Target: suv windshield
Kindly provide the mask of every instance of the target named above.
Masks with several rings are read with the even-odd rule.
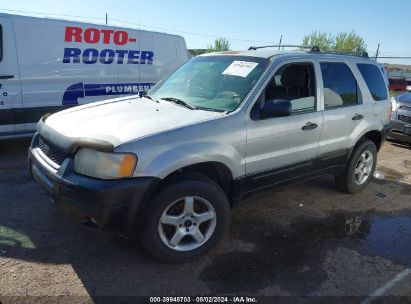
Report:
[[[201,109],[217,111],[231,111],[237,108],[262,74],[269,62],[269,59],[255,57],[218,55],[216,56],[203,56],[197,57],[191,60],[178,69],[151,91],[150,94],[158,100],[164,99],[172,102],[179,100],[179,105],[183,102],[194,109]]]

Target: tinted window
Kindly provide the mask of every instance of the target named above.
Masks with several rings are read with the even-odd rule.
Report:
[[[321,63],[321,70],[323,79],[324,91],[324,100],[325,108],[329,108],[341,106],[347,106],[357,104],[359,99],[358,96],[358,90],[357,83],[351,71],[347,65],[343,63]]]
[[[379,69],[377,66],[370,64],[357,64],[358,67],[363,77],[372,96],[374,100],[378,101],[387,99],[387,88],[385,82]]]

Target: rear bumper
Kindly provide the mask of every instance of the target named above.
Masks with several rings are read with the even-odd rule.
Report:
[[[383,142],[388,138],[392,128],[392,126],[391,122],[385,125],[384,126],[382,130],[382,141],[381,146]]]
[[[75,173],[73,168],[74,164],[74,160],[69,158],[66,159],[58,170],[49,167],[42,158],[42,156],[37,149],[29,148],[28,163],[30,173],[36,182],[38,182],[49,195],[61,211],[77,222],[91,227],[119,233],[131,234],[135,231],[136,225],[142,218],[142,214],[139,214],[143,206],[150,198],[159,180],[153,177],[135,178],[116,180],[104,180],[88,177]]]

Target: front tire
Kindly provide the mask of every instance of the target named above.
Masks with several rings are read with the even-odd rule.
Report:
[[[349,193],[353,194],[365,188],[369,183],[371,181],[375,171],[377,160],[377,150],[375,145],[371,140],[366,140],[359,145],[354,151],[346,168],[343,174],[335,177],[336,182],[340,189]]]
[[[223,190],[212,180],[199,174],[194,173],[182,176],[180,180],[167,186],[153,199],[147,212],[141,240],[144,247],[150,255],[159,260],[168,263],[178,263],[190,261],[206,253],[217,245],[229,228],[231,216],[229,203]]]

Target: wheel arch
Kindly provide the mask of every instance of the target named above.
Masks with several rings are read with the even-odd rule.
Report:
[[[356,142],[355,148],[359,146],[363,141],[368,140],[372,141],[375,145],[377,149],[377,151],[379,151],[382,145],[383,141],[383,137],[382,132],[376,130],[372,130],[367,132]]]
[[[158,186],[158,190],[168,185],[183,177],[189,173],[197,173],[207,177],[219,185],[229,199],[230,197],[233,178],[233,174],[229,168],[224,164],[220,162],[212,161],[203,162],[189,165],[178,169],[172,172],[162,179]]]
[[[212,161],[203,162],[189,165],[178,169],[170,173],[164,178],[160,180],[152,190],[151,188],[149,195],[145,196],[144,200],[139,206],[134,218],[134,222],[137,227],[144,222],[144,217],[153,198],[156,194],[169,185],[185,177],[190,173],[194,173],[201,174],[219,185],[227,197],[231,205],[233,204],[232,200],[233,192],[233,174],[229,168],[224,163]]]

